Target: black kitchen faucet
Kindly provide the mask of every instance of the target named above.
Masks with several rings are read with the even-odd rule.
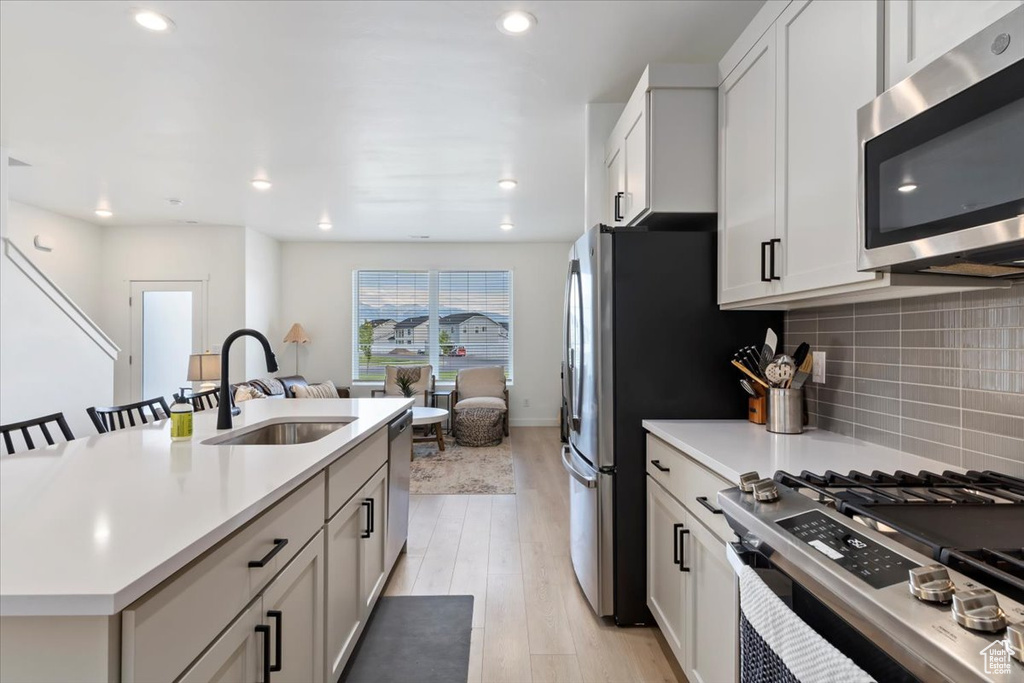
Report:
[[[256,339],[262,344],[265,355],[266,363],[268,372],[275,372],[279,369],[276,358],[266,337],[261,333],[252,329],[239,329],[228,335],[221,348],[221,383],[219,399],[217,430],[232,429],[232,416],[238,408],[233,408],[229,379],[229,352],[232,342],[243,336],[250,336]]]

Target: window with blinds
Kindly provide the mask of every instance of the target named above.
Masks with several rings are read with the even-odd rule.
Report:
[[[460,368],[498,365],[504,367],[507,378],[512,379],[512,275],[510,271],[355,271],[354,276],[354,307],[353,377],[357,381],[382,382],[387,365],[432,365],[438,381],[453,381]]]

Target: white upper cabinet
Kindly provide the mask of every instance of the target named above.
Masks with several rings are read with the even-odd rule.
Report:
[[[625,107],[608,140],[605,151],[607,211],[603,222],[616,226],[642,224],[652,214],[684,213],[693,215],[716,212],[716,93],[717,77],[714,67],[689,65],[649,65]]]
[[[776,44],[774,31],[769,31],[751,49],[719,88],[720,143],[719,194],[719,265],[720,303],[759,298],[773,293],[777,287],[771,277],[768,260],[769,243],[776,235],[775,181],[776,165],[775,127],[776,69]]]
[[[1021,0],[886,0],[886,88],[894,85],[1022,4]]]
[[[881,4],[862,0],[802,0],[791,3],[776,22],[777,59],[776,200],[776,235],[781,241],[775,245],[776,272],[782,276],[781,290],[788,293],[877,279],[873,272],[857,272],[858,149],[856,111],[879,94],[880,74],[878,34]]]

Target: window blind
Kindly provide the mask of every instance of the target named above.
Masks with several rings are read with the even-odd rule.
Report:
[[[438,381],[453,381],[459,369],[497,365],[503,367],[509,380],[512,375],[511,335],[512,331],[511,271],[355,271],[354,276],[354,312],[353,377],[358,381],[383,381],[386,366],[431,364]]]

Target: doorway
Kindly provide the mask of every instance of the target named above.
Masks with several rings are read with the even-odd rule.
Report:
[[[203,351],[205,328],[205,289],[203,281],[132,281],[130,298],[131,320],[131,355],[129,359],[131,374],[131,396],[134,401],[162,396],[169,397],[181,387],[190,386],[187,377],[189,355]]]

